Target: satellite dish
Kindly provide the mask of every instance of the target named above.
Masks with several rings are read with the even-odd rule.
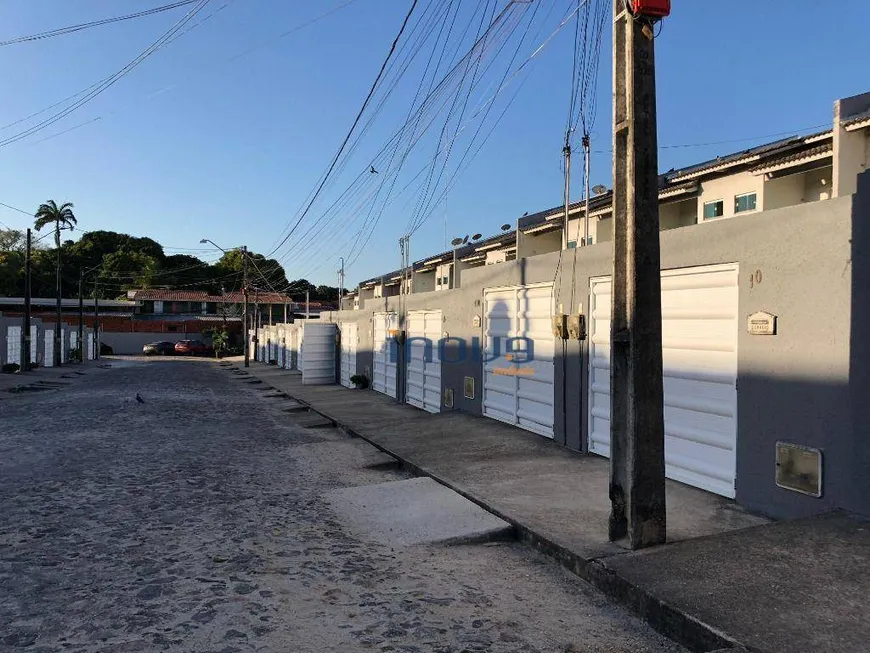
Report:
[[[595,194],[598,195],[607,192],[607,187],[603,185],[595,185],[592,189]]]
[[[501,226],[501,230],[503,231],[507,231],[511,229],[511,225],[509,224],[504,224]]]
[[[451,241],[451,245],[456,246],[463,244],[463,240],[460,238],[455,238]]]
[[[462,243],[462,244],[466,244],[468,242],[469,238],[469,236],[467,235],[463,238]]]
[[[472,236],[472,240],[475,241],[480,240],[478,239],[482,238],[482,234],[481,234],[477,233],[479,234],[475,234]]]

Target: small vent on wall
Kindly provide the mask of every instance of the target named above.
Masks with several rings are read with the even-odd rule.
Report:
[[[453,389],[449,388],[445,388],[443,392],[443,403],[444,407],[450,408],[454,408],[454,396]]]
[[[466,376],[464,379],[464,398],[469,399],[475,399],[475,381],[474,377]]]
[[[776,445],[776,483],[779,487],[815,497],[822,497],[822,452],[818,449],[779,441]]]

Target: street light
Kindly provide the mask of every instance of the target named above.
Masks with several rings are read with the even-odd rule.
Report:
[[[250,367],[250,362],[249,333],[248,324],[249,320],[248,299],[248,263],[247,246],[239,247],[229,251],[241,250],[243,258],[243,325],[244,368]],[[230,252],[221,247],[211,240],[206,238],[200,239],[200,244],[205,244],[209,243],[226,254]]]

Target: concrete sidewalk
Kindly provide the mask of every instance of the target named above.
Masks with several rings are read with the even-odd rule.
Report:
[[[862,650],[870,636],[870,610],[862,600],[870,586],[870,524],[844,515],[787,523],[773,523],[740,510],[733,502],[677,483],[667,484],[669,545],[642,552],[630,552],[607,540],[609,466],[606,460],[573,452],[541,437],[492,420],[457,412],[434,415],[406,406],[376,392],[351,390],[338,386],[303,386],[300,374],[252,362],[249,372],[270,386],[311,407],[352,434],[362,437],[408,466],[447,485],[513,525],[520,538],[560,560],[563,565],[631,608],[664,634],[695,650],[705,651],[742,646],[762,652]]]

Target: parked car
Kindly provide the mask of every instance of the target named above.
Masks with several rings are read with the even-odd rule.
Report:
[[[143,346],[143,355],[149,356],[152,355],[171,355],[175,353],[175,343],[164,341],[157,342],[149,343]]]
[[[174,345],[174,350],[176,354],[187,355],[206,355],[211,353],[212,349],[201,340],[181,340]]]

